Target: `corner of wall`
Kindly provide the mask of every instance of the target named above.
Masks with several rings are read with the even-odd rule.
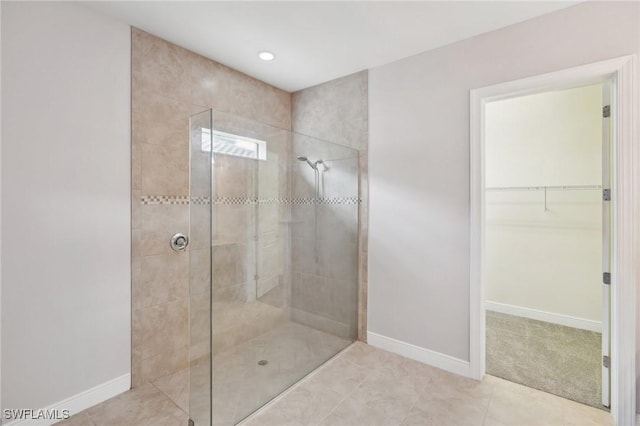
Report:
[[[291,102],[292,130],[298,133],[340,144],[359,151],[359,175],[358,244],[358,327],[357,338],[362,341],[367,341],[367,332],[368,232],[368,172],[369,118],[368,69],[359,72],[292,93]]]

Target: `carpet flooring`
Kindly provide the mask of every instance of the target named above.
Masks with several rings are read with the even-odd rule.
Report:
[[[486,370],[488,374],[598,408],[607,409],[601,405],[601,334],[593,332],[486,310]]]

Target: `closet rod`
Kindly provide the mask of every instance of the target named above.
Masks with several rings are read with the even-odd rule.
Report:
[[[559,190],[598,190],[602,189],[602,185],[566,185],[564,186],[540,186],[518,187],[487,187],[486,190],[489,191],[520,191]]]

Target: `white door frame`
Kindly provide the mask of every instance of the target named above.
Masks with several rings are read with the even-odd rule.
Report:
[[[612,82],[611,122],[612,132],[611,145],[612,149],[611,190],[612,195],[611,326],[611,413],[617,425],[635,425],[636,395],[635,353],[636,349],[636,286],[640,281],[638,261],[640,254],[640,225],[637,220],[640,215],[640,146],[638,139],[638,83],[635,54],[578,67],[472,90],[470,94],[470,244],[470,369],[473,378],[480,379],[485,375],[485,310],[484,306],[485,188],[485,170],[484,107],[487,102],[546,91],[569,88],[602,81],[609,78]]]

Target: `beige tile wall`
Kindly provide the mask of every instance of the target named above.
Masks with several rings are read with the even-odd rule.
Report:
[[[333,142],[359,150],[359,196],[362,201],[358,210],[359,227],[357,240],[358,276],[358,339],[366,342],[367,318],[367,250],[368,226],[368,71],[363,71],[294,93],[292,93],[292,131]],[[341,312],[345,312],[350,301],[345,295],[340,296],[341,282],[334,282],[330,287],[334,296],[331,300],[334,305],[331,309]],[[300,299],[308,311],[314,312],[313,296]],[[294,268],[305,270],[304,266],[296,265],[294,259]],[[340,248],[348,250],[348,246],[340,244]],[[348,257],[351,252],[340,254]],[[319,274],[326,277],[326,271]],[[332,318],[340,318],[324,313]],[[300,253],[299,258],[305,257]]]
[[[190,252],[174,253],[167,242],[175,232],[188,232],[189,210],[188,205],[154,204],[141,204],[141,196],[187,196],[189,191],[188,125],[189,115],[209,108],[238,115],[289,130],[291,126],[291,98],[290,94],[134,28],[132,32],[132,315],[132,383],[135,388],[148,381],[187,367],[189,360],[188,342],[189,334],[189,257],[208,256],[206,247],[190,247]],[[219,245],[215,249],[233,254],[244,248],[237,240],[234,247]],[[206,270],[198,272],[201,282],[208,282],[208,276]],[[242,220],[231,208],[227,217],[231,220]],[[223,290],[231,298],[235,297],[232,286]],[[206,311],[205,305],[191,307]]]
[[[143,196],[183,197],[189,195],[188,115],[210,108],[288,130],[294,120],[297,131],[360,149],[360,196],[364,200],[359,209],[360,223],[358,247],[354,253],[346,253],[341,257],[359,256],[359,338],[365,339],[366,315],[367,119],[367,73],[363,72],[293,94],[294,106],[292,111],[292,95],[241,73],[134,28],[132,32],[132,373],[133,387],[187,367],[189,360],[189,269],[202,294],[201,303],[191,304],[192,311],[205,313],[209,307],[209,270],[200,266],[208,264],[209,248],[195,235],[187,253],[174,253],[168,245],[169,238],[176,232],[189,232],[189,207],[185,204],[144,204],[140,201]],[[290,265],[286,261],[290,236],[282,232],[282,223],[289,212],[288,207],[264,205],[257,209],[239,205],[215,206],[214,245],[216,278],[213,289],[216,303],[214,314],[217,325],[214,346],[220,350],[255,336],[287,318],[287,310],[295,289],[291,287]],[[284,196],[290,193],[282,177],[287,158],[280,158],[279,168],[264,164],[259,172],[263,182],[281,182],[270,187],[255,188],[249,180],[254,171],[246,160],[227,158],[217,162],[214,172],[214,192],[218,196],[241,197],[257,193],[263,196]],[[337,285],[324,296],[327,318],[342,318],[347,315],[343,301],[356,296],[339,293],[348,286]],[[202,344],[192,348],[192,359],[206,352],[207,337],[197,329],[207,330],[208,324],[192,324],[191,339],[200,339]],[[192,221],[208,220],[207,208],[192,209]],[[248,230],[253,220],[258,242],[252,242]],[[265,303],[246,304],[252,297]],[[256,272],[260,278],[257,283],[251,278]],[[336,276],[334,280],[338,284],[342,278]]]

